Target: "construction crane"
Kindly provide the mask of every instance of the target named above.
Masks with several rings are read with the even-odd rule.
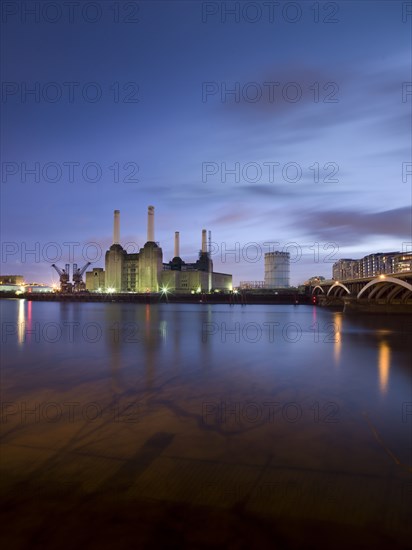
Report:
[[[52,266],[56,271],[59,275],[60,279],[60,291],[63,293],[68,293],[72,292],[72,285],[69,281],[70,277],[70,264],[65,264],[65,269],[61,269],[53,263]]]
[[[78,268],[77,264],[73,264],[73,278],[72,276],[73,284],[73,291],[76,292],[80,292],[85,290],[86,286],[82,279],[82,277],[87,268],[91,265],[91,262],[87,262],[83,267],[82,269]]]

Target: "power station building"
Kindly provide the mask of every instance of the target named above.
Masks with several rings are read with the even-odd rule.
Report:
[[[86,272],[86,289],[90,291],[102,291],[105,287],[105,273],[103,268],[93,268],[92,272]]]
[[[289,280],[290,278],[290,253],[286,252],[274,251],[276,252],[265,253],[264,264],[264,286],[266,289],[287,288],[290,286]]]
[[[213,272],[213,264],[207,244],[207,231],[202,229],[202,247],[197,261],[193,263],[184,262],[180,256],[179,232],[175,232],[174,253],[173,259],[167,263],[163,263],[163,253],[154,235],[154,206],[148,206],[147,241],[138,253],[127,253],[120,244],[120,213],[118,209],[114,211],[113,243],[105,256],[105,271],[100,268],[96,268],[86,274],[86,289],[92,291],[104,290],[112,292],[136,292],[140,293],[168,291],[178,293],[226,291],[232,291],[232,275]]]

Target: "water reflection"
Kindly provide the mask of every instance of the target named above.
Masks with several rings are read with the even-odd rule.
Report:
[[[339,367],[341,357],[342,345],[342,336],[341,332],[342,320],[342,313],[338,312],[334,312],[333,316],[334,334],[334,357],[335,365]]]
[[[158,308],[147,304],[145,314],[145,336],[141,343],[143,347],[146,364],[146,387],[152,389],[155,381],[157,361],[161,346],[163,344],[160,333]]]
[[[25,306],[26,300],[22,299],[18,299],[18,307],[17,330],[18,342],[20,346],[23,344],[24,340],[25,314]]]
[[[162,320],[160,323],[160,327],[159,328],[161,337],[165,342],[167,339],[167,322],[166,320]]]
[[[241,365],[265,365],[268,376],[272,376],[274,368],[279,374],[289,368],[303,368],[312,354],[312,363],[322,368],[332,364],[343,373],[355,372],[365,383],[375,387],[382,394],[388,395],[389,381],[399,370],[407,376],[410,356],[405,320],[391,317],[353,317],[315,307],[304,308],[256,306],[244,308],[219,305],[173,304],[116,304],[39,303],[20,299],[2,303],[3,319],[11,325],[5,343],[12,343],[31,357],[40,356],[39,361],[52,362],[53,355],[60,357],[63,353],[80,358],[72,364],[84,364],[89,360],[100,362],[102,373],[109,373],[112,396],[136,389],[153,389],[159,376],[174,374],[184,378],[189,372],[219,372],[224,368],[240,377],[243,373]],[[294,340],[284,328],[293,326],[305,336]],[[61,329],[61,340],[55,344],[52,340],[54,324]],[[252,333],[244,329],[248,325],[256,327],[261,336],[255,341]],[[100,326],[101,338],[97,341],[93,340],[93,325]],[[76,372],[76,366],[70,375],[82,378],[86,370]],[[304,375],[298,383],[305,384]],[[373,373],[374,379],[366,381]],[[302,372],[310,374],[305,367]]]
[[[383,339],[379,341],[378,360],[379,380],[379,384],[382,395],[386,393],[388,385],[391,357],[391,350],[386,340]]]
[[[34,333],[34,341],[38,342],[40,338],[40,333],[41,329],[40,325],[35,326],[33,332],[32,321],[32,302],[24,299],[18,299],[17,314],[17,325],[16,329],[17,339],[19,346],[32,341],[32,336]]]
[[[314,324],[317,322],[317,308],[313,306],[312,309],[312,320]]]

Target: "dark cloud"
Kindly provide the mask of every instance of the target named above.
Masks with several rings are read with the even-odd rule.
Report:
[[[316,238],[325,241],[344,242],[348,244],[360,242],[375,236],[380,236],[391,237],[399,240],[399,249],[403,240],[410,240],[411,236],[411,231],[412,211],[411,206],[406,206],[395,209],[378,212],[364,212],[357,210],[333,210],[316,212],[300,215],[301,224]]]
[[[332,99],[339,97],[339,92],[350,76],[350,71],[343,69],[307,66],[298,63],[264,70],[257,75],[233,81],[219,82],[219,92],[214,99],[221,101],[224,109],[229,112],[243,111],[260,112],[265,116],[269,114],[280,115],[292,113],[308,104],[322,103],[328,97]],[[225,94],[225,87],[227,91],[236,89],[236,83],[239,87],[239,94]]]
[[[263,139],[268,140],[267,127],[272,125],[271,138],[273,143],[288,146],[309,141],[327,129],[346,126],[350,123],[361,125],[365,124],[365,131],[399,133],[410,132],[410,122],[404,111],[402,101],[402,83],[408,80],[409,66],[399,59],[396,65],[376,68],[363,67],[349,68],[344,66],[334,67],[324,67],[305,66],[298,63],[262,72],[257,77],[249,76],[240,81],[240,96],[228,95],[218,110],[219,115],[223,112],[230,117],[230,122],[234,123],[233,114],[239,124],[245,123],[259,129]],[[263,94],[258,101],[248,100],[248,90],[246,84],[256,82]],[[297,102],[290,101],[293,85],[288,90],[283,87],[289,83],[295,83],[303,93]],[[222,102],[221,90],[225,84],[229,90],[234,87],[235,82],[219,82],[220,90],[211,101]],[[280,82],[274,89],[274,100],[270,95],[264,82]],[[313,88],[315,83],[320,84],[316,93]],[[253,94],[253,85],[250,89],[250,98]],[[260,126],[263,122],[265,131]]]

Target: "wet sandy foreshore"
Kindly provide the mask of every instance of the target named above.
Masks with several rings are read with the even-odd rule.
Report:
[[[370,436],[370,455],[362,451],[339,457],[343,449],[327,452],[323,458],[304,457],[305,448],[312,456],[328,442],[327,430],[306,428],[291,440],[290,425],[277,428],[276,436],[282,448],[277,450],[264,427],[238,433],[206,427],[201,431],[187,409],[171,413],[170,407],[166,406],[147,418],[146,426],[103,422],[93,425],[73,426],[59,434],[57,430],[48,430],[48,437],[42,438],[40,426],[20,434],[17,426],[6,432],[3,442],[1,495],[3,523],[1,535],[6,548],[71,548],[76,547],[99,548],[161,547],[174,548],[263,548],[406,549],[409,538],[410,473],[396,465]],[[168,432],[155,431],[160,421],[176,429]],[[354,438],[367,436],[368,430],[363,426],[361,435],[355,427]],[[179,430],[178,424],[187,426],[184,431]]]
[[[2,495],[3,523],[1,538],[5,548],[132,548],[260,548],[293,549],[307,548],[344,550],[355,547],[360,550],[375,549],[386,549],[403,550],[408,548],[408,536],[406,532],[392,536],[384,531],[379,523],[351,524],[338,520],[309,517],[296,517],[292,514],[271,515],[269,508],[266,514],[258,514],[249,510],[245,503],[239,502],[229,507],[198,505],[181,502],[167,502],[129,497],[125,499],[122,495],[99,493],[87,496],[69,492],[64,487],[58,492],[55,487],[42,488],[40,493],[25,484],[21,484],[18,495]]]

